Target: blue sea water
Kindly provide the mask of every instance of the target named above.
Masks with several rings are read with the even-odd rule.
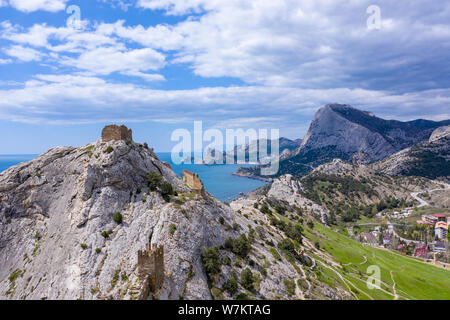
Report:
[[[170,163],[174,172],[181,177],[183,169],[185,169],[197,173],[205,185],[205,189],[221,201],[230,201],[238,197],[240,193],[247,193],[266,184],[265,182],[232,175],[239,167],[242,167],[246,165],[207,165],[185,164],[176,165],[172,162],[170,153],[159,153],[157,154],[161,161],[165,161]],[[0,155],[0,172],[1,172],[19,163],[29,161],[36,157],[38,155]]]

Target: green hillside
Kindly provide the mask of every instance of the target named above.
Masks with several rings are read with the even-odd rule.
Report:
[[[350,290],[356,299],[397,299],[402,300],[409,299],[446,300],[450,299],[450,271],[424,263],[414,258],[403,256],[386,250],[375,248],[361,244],[320,224],[315,224],[313,229],[305,228],[305,236],[320,249],[309,252],[316,260],[318,267],[316,275],[320,280],[330,284],[337,283]],[[381,272],[381,284],[380,289],[368,289],[366,282],[368,277],[367,270],[370,265],[379,265]],[[327,256],[331,256],[339,265],[333,266]]]

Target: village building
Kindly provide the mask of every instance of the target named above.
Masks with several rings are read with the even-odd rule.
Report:
[[[388,245],[391,244],[392,239],[390,235],[387,233],[383,233],[383,243],[384,245]]]
[[[440,221],[436,223],[435,228],[435,236],[440,239],[445,239],[447,235],[448,231],[448,227],[447,222]]]
[[[428,249],[428,245],[425,243],[418,243],[415,248],[414,251],[414,257],[425,259],[427,259],[429,250]]]

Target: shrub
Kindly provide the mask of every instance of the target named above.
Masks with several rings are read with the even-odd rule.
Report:
[[[224,219],[221,215],[218,220],[220,224],[224,225],[222,224],[224,224]]]
[[[223,288],[224,289],[231,295],[233,295],[237,292],[238,288],[238,285],[237,276],[236,272],[233,272],[231,277],[227,281],[224,285]]]
[[[307,223],[307,226],[311,229],[315,228],[314,227],[314,224],[310,219]]]
[[[253,290],[254,286],[254,278],[252,273],[250,269],[248,268],[247,268],[241,272],[240,281],[242,286],[246,289],[250,291]]]
[[[144,142],[143,146],[145,149],[149,149],[148,143],[146,142]]]
[[[105,153],[112,153],[114,150],[115,149],[111,146],[108,146],[105,151]]]
[[[177,228],[175,224],[171,224],[169,227],[169,231],[172,236],[175,232]]]
[[[149,187],[151,191],[156,191],[157,189],[160,185],[162,178],[163,177],[154,172],[150,172],[148,173],[147,174],[146,179]]]
[[[109,231],[104,231],[100,234],[106,239],[109,238],[109,235],[112,234],[112,230],[107,230]]]
[[[212,248],[204,248],[202,251],[202,260],[204,267],[209,279],[212,280],[212,277],[220,272],[221,263],[219,255],[219,250],[216,246]]]
[[[246,234],[242,234],[239,238],[233,240],[233,247],[232,252],[241,257],[242,258],[246,258],[251,249],[250,241],[249,240],[245,235]]]
[[[173,193],[173,188],[171,184],[167,182],[163,182],[160,188],[161,188],[161,194],[166,202],[169,202],[170,200],[170,195],[174,194]]]
[[[123,217],[121,213],[120,212],[116,212],[115,214],[114,212],[112,219],[113,217],[114,222],[118,223],[116,224],[121,224],[123,221]]]
[[[286,238],[287,239],[282,239],[278,244],[278,248],[283,251],[289,254],[295,255],[296,253],[294,244],[291,240]]]
[[[270,247],[272,248],[269,248],[269,251],[276,260],[281,261],[281,257],[278,252],[274,247]]]
[[[98,255],[101,251],[101,248],[96,248],[96,250],[95,250]]]
[[[83,249],[87,249],[88,245],[87,247],[87,244],[83,243],[79,245],[81,246],[80,247]]]
[[[140,194],[141,193],[141,189],[142,188],[138,187],[137,188],[136,194]]]
[[[239,226],[235,221],[233,224],[233,230],[236,231],[238,230]]]
[[[291,296],[295,294],[295,286],[296,286],[294,281],[292,280],[284,279],[283,282],[285,286],[286,292],[288,296]]]

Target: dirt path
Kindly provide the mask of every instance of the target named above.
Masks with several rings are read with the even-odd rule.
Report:
[[[393,287],[392,287],[394,295],[394,300],[398,300],[399,297],[397,293],[396,287],[396,283],[393,275],[393,271],[391,269],[390,274],[393,284]]]

